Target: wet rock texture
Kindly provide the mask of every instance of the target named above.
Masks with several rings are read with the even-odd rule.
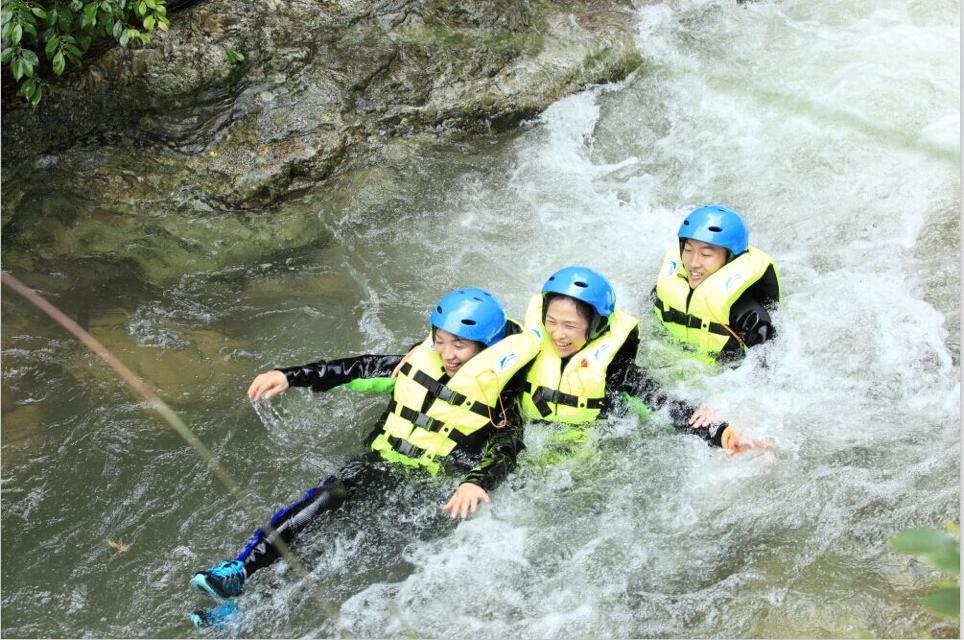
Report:
[[[172,14],[171,30],[141,49],[110,49],[34,110],[20,106],[9,91],[5,96],[2,133],[4,263],[27,269],[39,269],[38,261],[78,255],[132,262],[150,281],[164,281],[188,271],[219,268],[318,240],[325,232],[317,217],[279,207],[352,166],[384,162],[386,147],[404,139],[438,144],[511,129],[561,97],[592,84],[622,79],[641,63],[634,44],[635,12],[631,1],[570,2],[481,0],[472,2],[262,0],[255,2],[208,0]],[[239,52],[245,59],[233,62],[231,52]],[[417,154],[418,143],[402,146]]]

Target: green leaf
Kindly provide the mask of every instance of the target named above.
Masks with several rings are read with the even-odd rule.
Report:
[[[37,87],[37,90],[33,94],[29,101],[32,106],[35,107],[38,105],[42,97],[42,91],[40,87]]]
[[[24,63],[22,57],[17,57],[12,60],[11,66],[11,72],[16,80],[19,81],[24,75]]]
[[[8,62],[12,56],[13,50],[12,48],[8,48],[0,52],[0,64],[4,64]]]
[[[930,609],[936,613],[947,618],[952,618],[959,619],[960,615],[960,591],[958,586],[944,585],[925,599],[925,605]]]
[[[78,63],[79,63],[82,57],[82,53],[79,48],[71,44],[67,46],[67,52],[71,59]]]
[[[14,22],[6,22],[0,30],[0,35],[4,40],[9,39],[14,27]]]
[[[64,71],[66,62],[65,61],[64,55],[62,52],[58,52],[54,57],[52,61],[52,65],[54,72],[57,76],[61,76]]]
[[[920,557],[926,560],[941,571],[956,573],[960,573],[960,560],[959,541],[945,531],[933,528],[915,528],[901,532],[890,539],[890,545],[895,551]]]
[[[70,7],[70,9],[76,12],[81,10],[83,6],[82,0],[71,0]]]
[[[147,11],[147,4],[142,0],[137,4],[137,11],[138,15],[142,17],[146,15]]]
[[[23,32],[23,28],[19,22],[13,26],[11,37],[11,41],[13,45],[19,44],[22,38]]]
[[[150,15],[145,18],[143,22],[144,26],[147,31],[151,31],[154,29],[156,20],[153,15]]]
[[[31,11],[34,15],[43,19],[47,19],[47,14],[40,6],[31,8]]]
[[[155,11],[158,14],[162,16],[166,16],[166,11],[167,11],[166,7],[162,4],[156,6]]]
[[[159,25],[160,30],[167,32],[169,29],[169,21],[167,18],[161,17],[160,19],[159,17],[159,22],[158,27]]]
[[[35,52],[29,49],[23,49],[22,54],[25,60],[29,63],[31,67],[39,67],[39,58]]]
[[[902,553],[914,555],[923,555],[945,546],[950,540],[951,544],[955,542],[946,531],[933,528],[913,528],[901,532],[890,538],[889,543],[894,550]]]
[[[126,47],[128,43],[130,36],[129,30],[124,30],[119,39],[119,42],[122,47]]]
[[[245,57],[242,53],[232,48],[225,48],[225,52],[227,59],[233,63],[239,63],[244,61]]]
[[[84,6],[83,10],[84,20],[84,24],[90,26],[95,26],[96,22],[97,4],[92,2]]]
[[[30,35],[36,40],[38,36],[35,24],[32,21],[22,22],[23,30],[24,32]]]
[[[13,12],[8,10],[0,11],[0,25],[6,25],[11,21],[13,16]]]
[[[58,36],[55,35],[48,38],[46,43],[45,50],[45,55],[49,58],[52,56],[59,46],[60,40]]]
[[[37,88],[36,79],[30,78],[21,85],[19,93],[23,96],[28,100],[32,97]]]
[[[956,575],[960,573],[960,551],[958,543],[953,545],[949,545],[926,556],[926,559],[935,567],[941,571],[948,573],[952,573]]]
[[[74,22],[74,18],[75,14],[68,10],[67,11],[63,11],[58,14],[59,18],[59,22],[58,26],[61,31],[66,32],[70,31]]]
[[[116,20],[113,26],[112,33],[115,39],[119,39],[123,29],[123,25],[120,20]]]

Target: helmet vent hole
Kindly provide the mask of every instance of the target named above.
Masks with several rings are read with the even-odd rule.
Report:
[[[580,281],[575,281],[573,284],[576,286],[583,288],[588,288],[588,284],[586,282]]]
[[[723,229],[717,226],[711,226],[707,228],[709,229],[708,230],[715,233],[718,233],[723,231]]]
[[[443,313],[443,310],[441,306],[439,305],[437,305],[436,310],[439,314]]]
[[[477,324],[474,320],[466,318],[461,320],[461,323],[465,325],[473,326]]]
[[[477,297],[473,297],[473,300],[475,300],[479,302],[483,302],[485,301],[481,298]]]

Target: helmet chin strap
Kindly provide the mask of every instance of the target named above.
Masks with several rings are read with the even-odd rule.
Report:
[[[599,337],[607,329],[609,322],[609,318],[601,316],[595,312],[593,320],[587,333],[588,340],[593,340]]]

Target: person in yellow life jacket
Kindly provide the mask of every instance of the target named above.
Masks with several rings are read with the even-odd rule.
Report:
[[[749,244],[749,232],[744,220],[736,211],[721,205],[706,205],[693,210],[684,220],[678,232],[678,240],[665,255],[652,294],[657,318],[671,336],[693,349],[698,359],[705,362],[737,363],[744,357],[746,349],[773,339],[775,332],[770,313],[776,308],[780,297],[779,273],[772,256]]]
[[[265,527],[257,529],[239,556],[193,575],[190,586],[222,600],[238,595],[254,572],[272,563],[300,532],[322,514],[337,509],[346,499],[371,501],[405,477],[404,469],[431,474],[450,472],[462,474],[456,489],[443,508],[454,520],[475,512],[480,501],[491,502],[490,493],[513,468],[522,445],[522,421],[518,405],[527,369],[539,348],[539,336],[507,318],[501,304],[486,290],[466,287],[449,293],[435,305],[429,316],[430,334],[405,355],[365,355],[268,371],[257,376],[247,391],[251,401],[275,396],[290,387],[308,387],[317,393],[345,385],[351,390],[391,392],[392,398],[367,441],[368,453],[352,459],[337,475],[329,476],[294,503],[278,511]],[[199,611],[192,616],[199,627],[212,626],[218,608],[211,612]]]
[[[588,267],[570,266],[553,273],[545,283],[540,294],[531,298],[525,318],[526,328],[536,330],[542,338],[541,350],[529,369],[522,401],[523,414],[527,419],[581,425],[606,417],[617,406],[641,401],[651,411],[665,410],[676,429],[699,436],[711,444],[736,452],[746,445],[737,431],[724,422],[717,422],[711,411],[670,397],[635,363],[639,342],[638,320],[617,307],[614,289],[605,277]]]

